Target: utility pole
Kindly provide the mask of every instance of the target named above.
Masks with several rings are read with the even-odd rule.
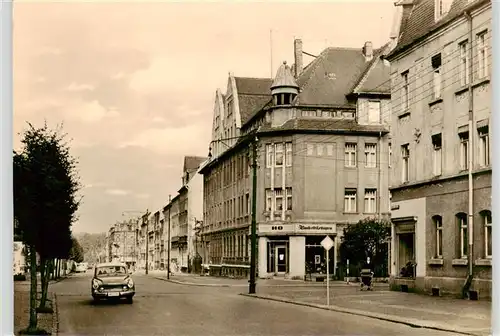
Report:
[[[149,210],[147,210],[145,215],[146,219],[146,254],[145,265],[145,273],[147,276],[148,272],[148,262],[149,250],[148,252],[149,244]]]
[[[168,237],[167,256],[167,279],[170,279],[171,265],[170,259],[171,241],[171,223],[170,219],[171,215],[171,195],[169,195],[169,200],[168,219]]]
[[[249,290],[249,294],[256,294],[256,255],[257,251],[256,240],[256,216],[257,184],[257,142],[258,140],[256,136],[251,142],[252,154],[252,162],[251,166],[253,170],[252,189],[252,209],[251,232],[251,250],[250,271]]]

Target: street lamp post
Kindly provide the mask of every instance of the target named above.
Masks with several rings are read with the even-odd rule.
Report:
[[[256,290],[256,252],[257,254],[256,245],[256,212],[257,178],[257,142],[258,140],[256,136],[251,145],[252,151],[252,167],[253,171],[252,188],[252,210],[251,233],[251,250],[250,271],[249,290],[249,294],[255,294]]]

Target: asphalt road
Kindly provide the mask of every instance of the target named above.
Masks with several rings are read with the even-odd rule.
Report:
[[[219,288],[203,287],[175,284],[142,275],[135,276],[137,294],[132,305],[124,303],[101,303],[94,306],[90,293],[90,273],[73,276],[51,286],[51,290],[56,292],[59,312],[59,335],[66,335],[193,335],[254,335],[385,335],[431,335],[442,336],[455,334],[425,329],[421,329],[379,320],[283,303],[244,297],[236,294],[245,290],[241,288]]]

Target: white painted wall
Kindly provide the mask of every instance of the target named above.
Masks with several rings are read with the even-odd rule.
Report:
[[[196,220],[200,221],[203,220],[203,175],[199,174],[198,170],[192,177],[187,186],[188,188],[187,202],[188,216],[188,251],[190,258],[194,258],[196,251],[195,233],[194,231]],[[203,162],[200,166],[204,166]],[[198,253],[202,253],[199,250]]]
[[[264,278],[268,276],[267,269],[267,262],[268,254],[267,247],[268,239],[265,237],[258,237],[258,274],[260,278]]]
[[[419,198],[417,199],[413,199],[392,203],[393,206],[399,206],[399,209],[391,211],[391,218],[396,218],[414,216],[418,219],[415,224],[415,256],[417,265],[416,268],[416,277],[422,277],[426,275],[426,198]],[[391,276],[398,276],[400,271],[397,267],[398,249],[399,244],[396,240],[395,227],[392,223],[391,236]]]
[[[290,261],[289,270],[289,276],[292,277],[298,276],[303,278],[305,274],[305,236],[290,236],[289,240],[290,244],[290,249],[289,263]]]

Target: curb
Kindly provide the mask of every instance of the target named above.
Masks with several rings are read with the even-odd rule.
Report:
[[[247,287],[249,284],[224,284],[202,283],[197,283],[177,280],[171,279],[167,279],[163,277],[153,276],[154,278],[165,281],[173,283],[192,286],[207,287]],[[321,288],[326,287],[326,284],[313,284],[297,283],[295,284],[276,284],[262,285],[260,286],[267,287],[309,287],[316,287]],[[335,285],[330,285],[330,288],[335,287],[352,287],[358,285],[348,284],[337,284]]]
[[[465,335],[470,335],[477,336],[482,334],[475,333],[459,328],[453,326],[440,323],[436,323],[428,321],[409,318],[405,318],[387,314],[375,313],[354,309],[345,308],[331,305],[329,306],[291,300],[273,296],[240,293],[239,295],[254,298],[292,304],[320,309],[333,311],[382,320],[395,323],[407,325],[414,328],[423,328],[449,332]]]
[[[57,297],[55,293],[53,293],[52,298],[53,318],[52,328],[51,335],[58,335],[59,333],[59,323],[58,316],[59,316],[58,312]]]
[[[206,284],[198,283],[186,282],[170,279],[163,278],[161,277],[157,277],[155,276],[156,279],[177,284],[194,286],[207,287],[242,287],[247,285],[238,285],[218,284]]]

